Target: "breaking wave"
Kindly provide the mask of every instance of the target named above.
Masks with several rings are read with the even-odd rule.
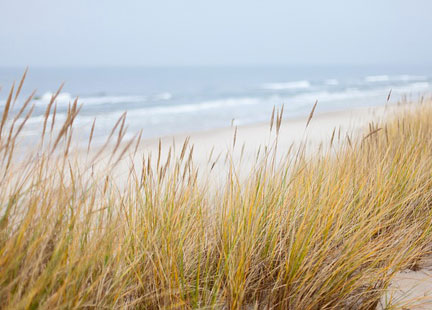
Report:
[[[298,81],[279,83],[266,83],[262,85],[263,90],[264,89],[271,90],[287,90],[302,89],[306,89],[311,87],[311,85],[309,81],[305,80],[300,80],[302,81]]]

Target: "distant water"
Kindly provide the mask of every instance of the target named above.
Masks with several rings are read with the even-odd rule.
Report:
[[[172,67],[150,68],[141,67],[133,68],[31,68],[22,93],[27,95],[37,88],[37,96],[35,112],[24,134],[30,136],[37,134],[43,118],[44,110],[50,99],[61,83],[66,82],[63,90],[57,101],[58,120],[63,120],[69,103],[77,96],[83,105],[81,115],[77,121],[77,127],[82,129],[90,128],[93,118],[97,118],[95,135],[98,140],[103,139],[123,112],[128,111],[127,121],[129,136],[142,129],[144,137],[149,138],[225,127],[230,126],[234,118],[234,124],[239,125],[268,121],[274,106],[285,105],[285,118],[306,115],[317,99],[319,111],[328,111],[356,107],[384,104],[388,93],[392,88],[392,99],[397,100],[402,95],[415,96],[432,93],[432,67],[336,66],[305,66],[273,67]],[[24,68],[0,68],[0,107],[4,104],[7,92],[14,80],[19,80]]]

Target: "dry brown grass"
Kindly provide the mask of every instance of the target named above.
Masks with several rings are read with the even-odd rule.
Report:
[[[131,161],[128,182],[119,187],[113,178],[111,167],[133,150],[137,153],[138,138],[129,142],[121,142],[125,132],[125,117],[121,118],[110,135],[111,159],[95,172],[91,169],[104,151],[83,166],[70,151],[74,121],[80,109],[76,101],[70,107],[68,116],[59,131],[55,133],[55,95],[46,112],[41,139],[37,147],[16,156],[19,134],[32,112],[30,97],[18,115],[10,115],[11,108],[19,94],[20,85],[16,93],[12,90],[2,113],[0,134],[0,309],[328,309],[374,309],[395,273],[406,268],[414,268],[418,258],[428,254],[431,240],[432,202],[432,106],[430,101],[423,101],[385,123],[372,125],[365,134],[310,157],[300,150],[293,151],[281,160],[275,159],[276,143],[258,158],[250,175],[243,180],[238,180],[236,167],[232,165],[224,186],[218,191],[209,188],[194,166],[192,147],[186,142],[179,156],[171,151],[166,162],[159,156],[155,162],[143,157],[141,170]],[[283,115],[279,111],[272,122],[278,131]],[[93,134],[91,129],[88,153]]]

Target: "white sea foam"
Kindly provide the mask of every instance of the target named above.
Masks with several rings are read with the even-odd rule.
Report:
[[[402,75],[396,76],[396,79],[402,81],[423,81],[427,79],[427,77],[426,76],[414,75],[409,75],[406,74]]]
[[[422,81],[427,80],[427,76],[417,75],[412,75],[404,74],[402,75],[389,76],[387,75],[381,75],[367,76],[365,79],[366,82],[372,83],[377,82],[398,81],[406,82],[415,81]]]
[[[79,98],[79,102],[83,103],[85,105],[100,105],[109,104],[132,103],[143,103],[149,101],[166,101],[171,99],[172,95],[166,91],[165,93],[161,93],[151,97],[141,96],[111,96],[87,97]],[[59,104],[66,102],[62,97],[60,100],[57,100]],[[70,102],[71,100],[66,101]]]
[[[158,94],[153,97],[154,100],[159,100],[163,101],[164,100],[169,100],[173,98],[172,94],[168,92],[166,92]]]
[[[172,93],[164,92],[150,97],[142,96],[103,96],[85,97],[79,98],[79,102],[85,105],[99,105],[108,104],[131,103],[136,103],[145,102],[149,100],[156,101],[167,101],[173,98]],[[61,106],[67,105],[72,102],[75,98],[71,94],[67,93],[60,93],[56,99],[57,104]],[[35,101],[37,105],[45,105],[49,103],[53,95],[53,92],[45,92],[40,98]]]
[[[64,92],[62,92],[57,96],[56,101],[57,102],[60,104],[67,104],[74,100],[70,93]],[[39,100],[36,100],[37,102],[48,103],[50,102],[54,94],[55,93],[49,92],[47,92],[43,94]]]
[[[353,88],[349,89],[343,91],[337,92],[322,91],[303,94],[298,95],[282,99],[287,102],[288,105],[293,104],[308,104],[313,103],[316,99],[320,102],[329,102],[345,100],[353,99],[358,98],[369,97],[378,95],[383,91],[374,90],[370,90],[366,91]]]
[[[402,86],[393,88],[393,91],[397,91],[403,93],[415,91],[423,91],[431,88],[431,84],[427,82],[415,82],[417,83],[412,83],[405,86]]]
[[[368,91],[363,91],[356,89],[348,89],[341,92],[326,92],[328,91],[306,93],[294,96],[285,96],[275,95],[263,98],[253,97],[231,98],[207,101],[194,104],[190,104],[166,106],[148,107],[133,111],[133,116],[142,115],[142,116],[161,115],[188,113],[193,113],[206,110],[230,108],[242,106],[261,105],[267,105],[267,106],[285,103],[289,106],[295,105],[299,107],[304,105],[308,105],[318,99],[323,102],[373,96],[378,95],[383,91],[370,90]]]
[[[374,76],[369,76],[365,77],[365,81],[370,83],[379,82],[385,82],[390,80],[390,77],[387,75],[372,75]]]
[[[262,85],[262,88],[269,90],[286,90],[301,89],[305,89],[310,88],[311,85],[309,81],[305,80],[300,80],[302,81],[296,81],[280,83],[266,83]]]
[[[155,107],[142,109],[141,111],[147,114],[169,114],[188,113],[200,111],[205,110],[222,108],[229,107],[260,104],[260,100],[257,98],[225,98],[227,99],[214,100],[201,102],[196,104],[190,104]]]
[[[381,87],[367,90],[362,90],[355,88],[348,88],[343,91],[337,92],[321,91],[323,92],[313,92],[302,94],[297,95],[292,97],[280,98],[288,103],[293,103],[312,102],[319,99],[319,102],[330,102],[344,100],[366,98],[377,96],[383,96],[384,99],[390,88],[385,87]],[[401,94],[414,91],[425,91],[431,88],[432,86],[429,82],[416,82],[404,86],[394,87],[392,88],[393,92],[397,92]]]
[[[86,105],[95,105],[108,104],[129,103],[146,102],[147,98],[143,96],[103,96],[99,97],[87,97],[80,99],[80,102],[84,103]]]
[[[158,119],[151,119],[157,115],[168,115],[185,114],[208,110],[238,106],[255,105],[263,102],[258,98],[228,98],[219,100],[206,101],[195,104],[174,105],[168,106],[146,107],[129,111],[128,118],[146,117],[146,121],[149,121],[155,125],[161,121]],[[123,111],[113,111],[98,116],[97,121],[104,123],[108,125],[120,117]],[[86,121],[86,117],[81,117],[77,120]]]
[[[117,104],[118,103],[129,103],[144,102],[148,99],[143,96],[96,96],[94,97],[86,97],[78,98],[80,103],[87,105]],[[57,97],[55,101],[58,105],[62,106],[67,105],[75,100],[75,97],[68,93],[64,92],[65,93],[60,93]],[[38,99],[34,102],[39,105],[45,105],[49,103],[53,95],[53,92],[46,92]]]

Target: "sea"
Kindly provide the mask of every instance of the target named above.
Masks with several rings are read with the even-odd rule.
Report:
[[[391,90],[391,101],[428,96],[432,93],[432,66],[386,66],[382,65],[360,66],[339,65],[335,66],[272,66],[160,67],[30,67],[19,99],[14,107],[15,113],[31,91],[36,90],[34,112],[22,134],[28,137],[39,136],[46,108],[53,94],[63,82],[63,88],[57,99],[57,127],[65,118],[69,105],[77,98],[82,107],[74,127],[82,131],[89,131],[96,118],[94,137],[96,143],[102,142],[109,134],[112,127],[123,113],[127,112],[126,123],[128,127],[127,140],[141,130],[144,138],[154,138],[234,126],[239,126],[269,121],[273,108],[284,106],[284,116],[288,119],[307,115],[317,100],[317,112],[323,112],[386,104],[388,95]],[[0,67],[0,115],[3,110],[10,87],[14,81],[18,83],[26,67]]]

